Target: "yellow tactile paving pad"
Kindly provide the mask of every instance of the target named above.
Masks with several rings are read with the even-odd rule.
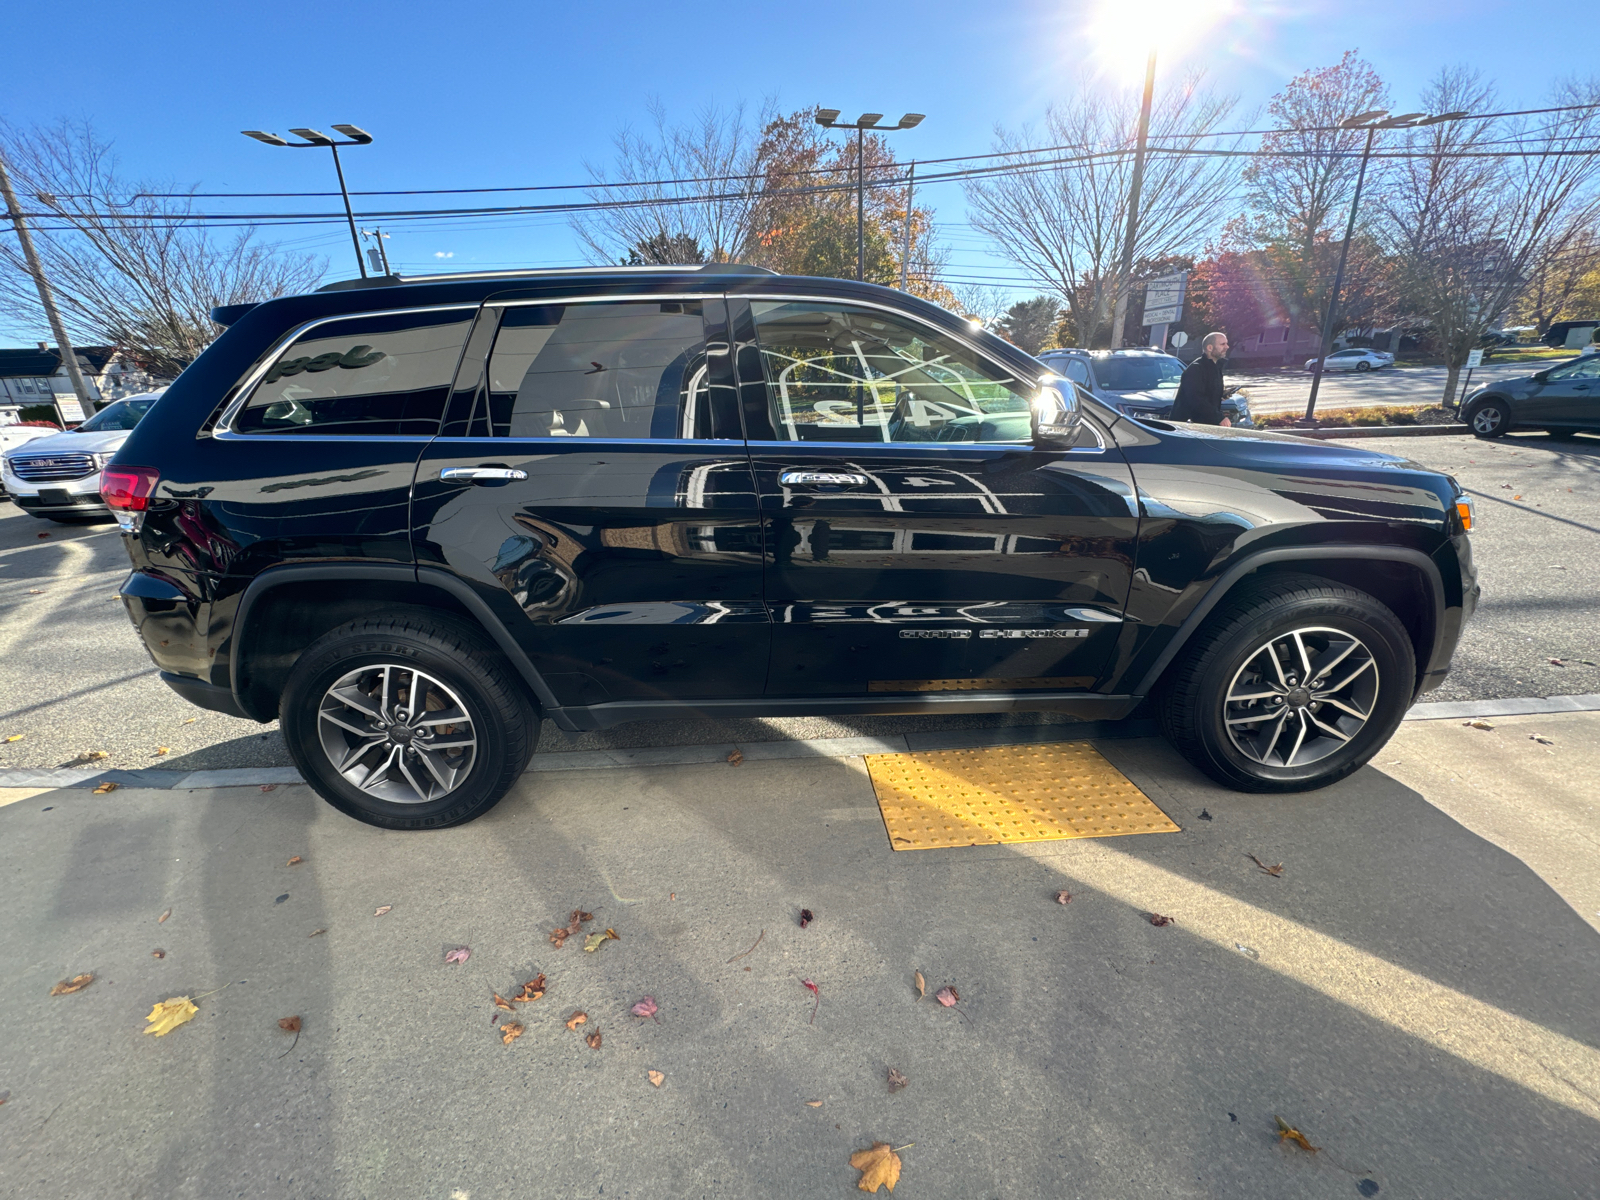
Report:
[[[1088,743],[1057,743],[866,756],[866,762],[893,850],[906,850],[1180,831],[1170,818]]]

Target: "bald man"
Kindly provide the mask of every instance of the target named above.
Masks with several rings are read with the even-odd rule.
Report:
[[[1201,354],[1183,372],[1170,417],[1174,422],[1188,422],[1212,425],[1231,426],[1231,421],[1223,415],[1221,404],[1225,394],[1222,363],[1229,349],[1227,334],[1213,331],[1203,339]]]

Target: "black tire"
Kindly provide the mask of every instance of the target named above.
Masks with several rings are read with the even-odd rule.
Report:
[[[1487,439],[1503,436],[1511,427],[1511,418],[1509,408],[1504,401],[1492,399],[1477,403],[1463,415],[1463,421],[1469,425],[1476,436]]]
[[[1158,700],[1164,734],[1190,762],[1219,782],[1245,792],[1284,792],[1311,790],[1331,784],[1362,767],[1391,737],[1411,703],[1416,679],[1414,651],[1407,631],[1388,608],[1368,594],[1312,576],[1275,576],[1247,588],[1197,632],[1166,674]],[[1356,674],[1356,687],[1372,686],[1364,723],[1337,711],[1310,688],[1287,689],[1289,703],[1274,709],[1264,700],[1241,704],[1229,701],[1230,689],[1259,687],[1247,670],[1272,648],[1288,644],[1291,664],[1298,651],[1291,638],[1296,630],[1307,655],[1325,638],[1329,648],[1320,658],[1306,657],[1315,672],[1319,662],[1330,662],[1345,638],[1359,646],[1332,673],[1338,674],[1366,654],[1372,666]],[[1265,744],[1273,720],[1229,727],[1229,713],[1249,715],[1253,703],[1280,720],[1282,730],[1307,729],[1312,740],[1295,743],[1289,762],[1264,761],[1253,754]],[[1338,737],[1316,732],[1332,713],[1331,725],[1345,729]],[[1281,746],[1267,752],[1283,757]],[[1346,690],[1338,703],[1352,699]],[[1322,757],[1310,757],[1321,746]]]
[[[469,623],[445,614],[418,609],[353,621],[319,638],[300,655],[285,688],[279,713],[290,756],[311,787],[335,808],[365,823],[391,830],[442,829],[472,821],[494,806],[522,773],[537,744],[540,716],[498,651]],[[345,760],[350,773],[365,771],[364,787],[341,773],[332,756],[352,752],[374,737],[370,755]],[[375,710],[367,719],[330,691],[349,676],[355,680],[339,692]],[[423,689],[424,708],[440,714],[439,720],[405,710],[418,686]],[[464,717],[459,722],[443,724],[458,703]],[[444,776],[425,771],[429,753]],[[413,780],[437,794],[422,795]],[[394,700],[374,700],[380,691]],[[470,751],[457,744],[471,738]],[[383,769],[386,758],[398,769]]]
[[[1357,372],[1367,372],[1371,370],[1371,364],[1363,360],[1354,365]]]

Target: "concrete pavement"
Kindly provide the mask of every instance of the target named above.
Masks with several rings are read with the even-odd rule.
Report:
[[[1600,956],[1600,820],[1589,788],[1600,771],[1600,714],[1499,718],[1487,732],[1453,721],[1409,723],[1373,766],[1330,790],[1285,798],[1236,795],[1209,784],[1156,740],[1105,741],[1100,748],[1182,826],[1180,834],[899,853],[890,851],[860,759],[776,760],[530,775],[483,821],[437,835],[386,834],[344,819],[304,789],[0,793],[6,860],[0,994],[9,1030],[0,1063],[0,1192],[26,1197],[216,1197],[803,1196],[855,1194],[848,1155],[879,1140],[906,1147],[898,1196],[1562,1197],[1586,1194],[1600,1170],[1600,1016],[1592,997]],[[191,1023],[158,1040],[138,1033],[153,1002],[221,987]],[[541,971],[550,992],[518,1013],[527,1034],[502,1046],[491,1000]],[[545,935],[580,905],[621,936],[590,955]],[[961,993],[955,1011],[915,996],[912,972]],[[50,998],[51,983],[90,970],[98,979],[80,994]],[[1305,1131],[1315,1156],[1277,1140],[1275,1115]],[[659,1024],[626,1014],[647,993],[660,1003]],[[305,1021],[298,1045],[275,1022],[293,1014]],[[444,966],[447,948],[471,945],[467,964]],[[561,1023],[576,1008],[590,1017],[578,1032]],[[911,1082],[891,1096],[888,1066]]]

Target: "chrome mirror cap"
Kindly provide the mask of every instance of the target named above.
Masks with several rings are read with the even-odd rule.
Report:
[[[1034,445],[1041,449],[1071,449],[1076,445],[1082,426],[1082,412],[1076,384],[1058,377],[1046,376],[1041,382],[1032,409],[1032,432]]]

